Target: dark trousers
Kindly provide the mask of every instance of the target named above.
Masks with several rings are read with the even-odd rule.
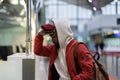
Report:
[[[53,64],[50,70],[51,70],[52,76],[51,75],[51,80],[59,80],[59,76],[60,77],[54,65],[55,64]]]

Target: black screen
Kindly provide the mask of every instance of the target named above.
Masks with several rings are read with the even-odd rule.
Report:
[[[117,24],[120,24],[120,18],[117,19]]]

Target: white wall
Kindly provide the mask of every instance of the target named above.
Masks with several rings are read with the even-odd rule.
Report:
[[[22,80],[22,76],[21,78],[22,74],[21,76],[22,72],[22,66],[21,65],[23,64],[19,61],[3,61],[1,62],[0,63],[0,80]]]

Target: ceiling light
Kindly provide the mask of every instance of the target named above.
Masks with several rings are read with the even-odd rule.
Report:
[[[92,3],[92,0],[87,0],[91,3]]]
[[[93,7],[93,10],[96,11],[97,10],[96,7]]]

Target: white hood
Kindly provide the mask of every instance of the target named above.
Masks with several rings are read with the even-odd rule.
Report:
[[[73,39],[73,33],[70,27],[70,23],[68,19],[52,19],[53,22],[55,26],[57,31],[58,39],[60,47],[58,51],[58,56],[55,61],[54,63],[57,71],[59,74],[60,75],[60,79],[58,80],[70,80],[70,76],[67,68],[66,60],[65,56],[67,55],[65,55],[66,49],[67,44]]]
[[[71,24],[70,23],[68,19],[64,19],[63,18],[59,19],[52,19],[52,21],[53,21],[56,28],[59,42],[60,48],[66,47],[66,46],[73,38],[73,33],[70,27]]]

